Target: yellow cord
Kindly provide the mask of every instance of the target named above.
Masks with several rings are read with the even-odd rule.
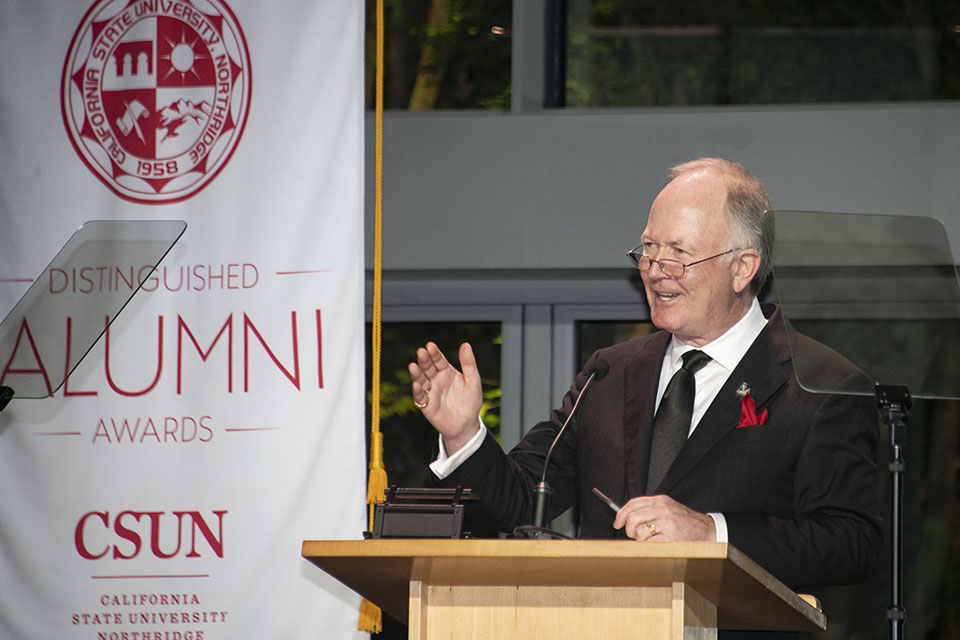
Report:
[[[387,477],[383,462],[383,441],[380,429],[380,390],[381,340],[382,254],[382,149],[384,13],[383,0],[376,0],[376,75],[375,98],[375,224],[374,245],[372,341],[371,420],[370,455],[367,497],[369,530],[373,530],[374,505],[383,501],[387,487]],[[378,607],[364,598],[361,604],[357,630],[378,633],[382,630],[382,614]]]

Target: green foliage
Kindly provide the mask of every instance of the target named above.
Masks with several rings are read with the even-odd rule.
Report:
[[[499,409],[502,390],[500,387],[492,387],[485,390],[483,394],[483,402],[481,406],[480,415],[481,420],[495,433],[499,433],[500,419]]]
[[[385,108],[404,109],[408,107],[418,73],[428,73],[436,77],[437,95],[431,108],[442,109],[456,108],[509,109],[511,73],[511,40],[507,33],[497,34],[491,29],[498,27],[508,30],[511,23],[512,3],[508,0],[485,0],[481,2],[466,0],[443,0],[433,3],[428,0],[388,0],[385,4]],[[374,67],[374,49],[370,44],[375,36],[374,2],[367,2],[367,71],[372,78]],[[373,105],[373,83],[368,81],[367,108]]]
[[[587,13],[575,15],[569,26],[567,104],[571,106],[607,106],[753,104],[951,99],[960,98],[960,35],[955,28],[960,19],[960,2],[939,0],[893,3],[886,0],[849,0],[815,3],[791,0],[781,2],[693,0],[680,3],[659,1],[593,0]]]
[[[955,0],[913,0],[905,3],[886,0],[843,0],[828,2],[742,0],[736,1],[593,0],[582,13],[572,7],[568,26],[567,105],[624,107],[654,105],[764,104],[945,99],[960,99],[960,4]],[[509,110],[511,92],[511,0],[385,0],[385,108],[408,109],[419,76],[432,90],[416,98],[415,108]],[[367,2],[367,106],[373,107],[375,4]]]

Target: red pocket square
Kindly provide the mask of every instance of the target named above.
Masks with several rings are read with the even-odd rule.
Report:
[[[766,421],[768,417],[768,411],[764,410],[758,415],[756,411],[756,402],[748,392],[741,397],[741,407],[740,420],[736,428],[748,426],[763,425]]]

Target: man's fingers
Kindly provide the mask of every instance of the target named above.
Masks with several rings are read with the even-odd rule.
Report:
[[[652,538],[659,540],[668,540],[707,541],[716,540],[716,529],[714,521],[711,516],[693,510],[665,495],[639,497],[628,501],[618,513],[613,526],[618,529],[623,528],[627,536],[639,540],[648,540]]]
[[[631,523],[630,527],[632,535],[628,534],[628,537],[641,541],[650,539],[657,534],[656,526],[653,521],[645,521],[637,518],[636,521]]]
[[[618,512],[615,518],[614,524],[614,528],[619,529],[627,525],[628,521],[631,516],[636,517],[644,515],[651,508],[650,497],[643,496],[629,500]]]
[[[426,381],[425,378],[414,375],[414,367],[416,366],[411,364],[409,368],[413,379],[412,386],[412,396],[415,404],[421,409],[425,408],[428,402],[428,391],[424,385]]]
[[[419,347],[416,352],[417,365],[424,376],[429,376],[436,369],[431,355],[425,347]]]
[[[670,500],[664,496],[641,496],[628,501],[617,514],[614,523],[614,528],[618,529],[623,528],[626,535],[630,538],[643,541],[648,540],[659,534],[664,534],[663,527],[668,525],[669,514],[663,502]]]
[[[425,346],[417,349],[416,354],[416,364],[421,374],[427,379],[431,379],[450,366],[445,357],[436,344],[432,342],[428,342]],[[415,375],[413,369],[410,369],[411,376]]]
[[[431,362],[433,366],[437,371],[441,371],[446,368],[451,366],[442,352],[436,344],[432,341],[427,343],[425,348],[429,356]]]
[[[474,385],[479,385],[481,380],[475,357],[470,343],[463,343],[460,347],[458,356],[462,373],[467,382]]]
[[[654,521],[647,519],[647,516],[643,515],[638,511],[634,511],[627,516],[625,521],[624,528],[625,534],[630,538],[641,541],[650,539],[658,533]]]

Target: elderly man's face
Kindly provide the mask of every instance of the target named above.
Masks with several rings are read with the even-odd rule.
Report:
[[[746,310],[743,297],[737,295],[744,287],[735,284],[736,256],[735,252],[687,268],[682,278],[673,278],[665,275],[658,264],[654,263],[648,271],[641,272],[653,324],[673,334],[685,343],[695,346],[702,346],[719,337],[742,317]],[[654,259],[672,259],[687,264],[735,248],[725,212],[726,189],[721,179],[709,172],[700,172],[675,179],[664,188],[653,203],[646,228],[641,238],[645,254]]]

